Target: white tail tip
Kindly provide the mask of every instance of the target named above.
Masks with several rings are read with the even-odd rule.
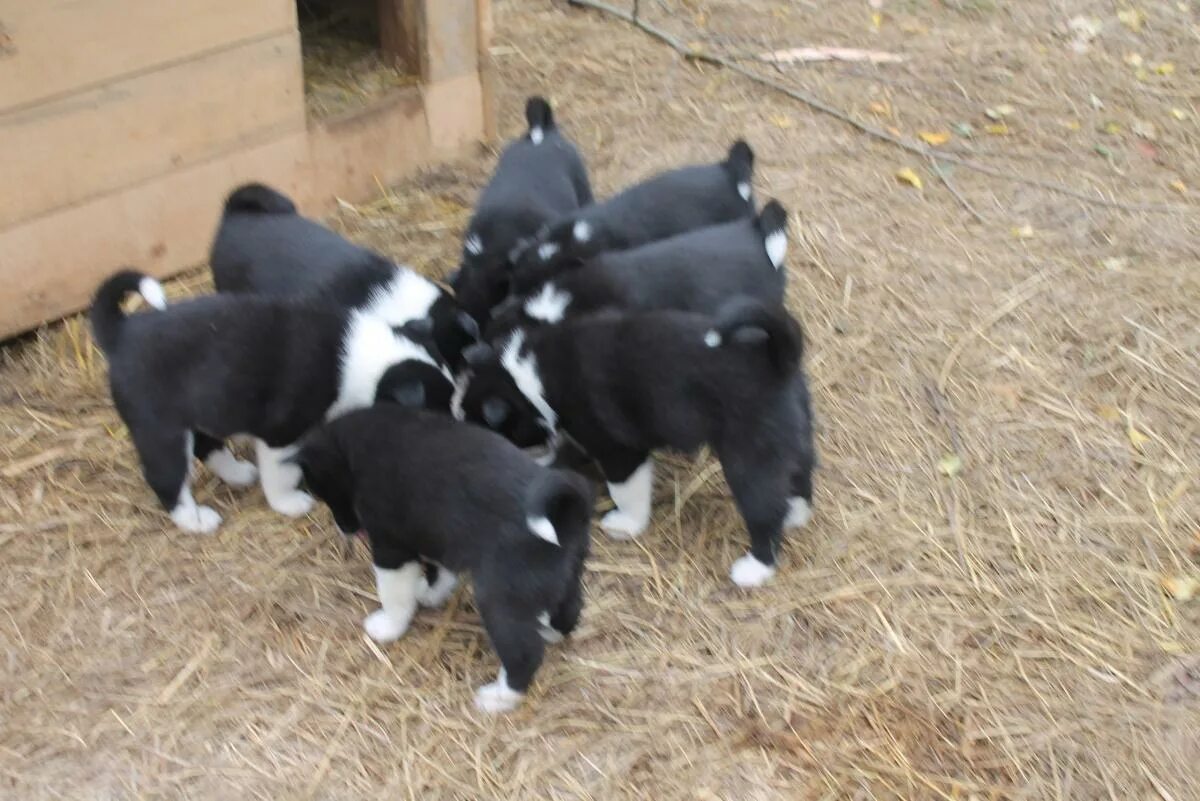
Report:
[[[539,145],[544,139],[544,130],[539,126],[535,126],[530,129],[529,134],[531,142],[535,145]]]
[[[141,279],[138,286],[138,291],[148,304],[156,309],[161,310],[166,309],[167,303],[165,292],[161,284],[156,280],[148,276]]]
[[[739,182],[737,185],[737,189],[739,194],[744,200],[749,201],[751,196],[751,185],[747,182]]]
[[[583,220],[575,222],[572,231],[573,238],[578,242],[586,242],[590,239],[592,232],[590,224]]]
[[[556,546],[560,544],[556,531],[552,523],[545,516],[535,518],[531,517],[527,519],[527,524],[531,532],[536,536]]]
[[[704,341],[707,346],[711,348],[718,348],[722,343],[722,336],[715,330],[710,330],[705,334]]]
[[[788,242],[786,231],[780,230],[771,233],[765,237],[765,247],[768,257],[775,268],[780,269],[786,254]]]

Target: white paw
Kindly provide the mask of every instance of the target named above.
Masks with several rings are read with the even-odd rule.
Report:
[[[408,626],[407,622],[397,620],[386,613],[382,608],[366,616],[363,621],[363,628],[370,637],[378,643],[385,644],[396,641],[406,633]]]
[[[416,600],[422,607],[440,607],[444,605],[457,586],[457,576],[444,568],[439,567],[437,579],[433,585],[429,584],[424,574],[419,579]]]
[[[195,534],[209,534],[214,532],[219,526],[221,522],[221,516],[211,507],[192,505],[187,507],[178,508],[171,513],[171,518],[181,530]]]
[[[599,523],[611,538],[621,540],[628,540],[636,538],[645,530],[647,523],[636,519],[618,509],[614,509],[605,514]]]
[[[483,712],[494,714],[511,711],[521,704],[524,698],[524,694],[509,688],[506,682],[498,681],[481,687],[476,691],[475,701],[476,707]]]
[[[284,515],[291,517],[299,517],[308,514],[314,506],[314,499],[306,493],[301,491],[294,491],[268,499],[268,502],[272,509]]]
[[[251,462],[239,459],[226,449],[222,448],[210,454],[205,462],[211,471],[227,484],[238,487],[250,486],[258,479],[258,468]]]
[[[808,501],[801,497],[794,497],[789,500],[789,510],[784,522],[784,527],[789,528],[800,528],[806,526],[811,519],[812,515],[812,511],[811,506]]]
[[[751,588],[761,586],[776,573],[776,567],[762,563],[751,554],[746,555],[736,560],[732,567],[730,575],[733,582],[740,587]]]

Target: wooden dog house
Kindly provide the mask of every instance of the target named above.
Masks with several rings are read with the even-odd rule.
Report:
[[[101,278],[126,263],[161,277],[204,261],[225,195],[237,184],[251,180],[268,182],[290,193],[307,213],[325,214],[338,198],[361,201],[420,165],[451,157],[493,133],[486,50],[490,31],[490,0],[332,0],[337,13],[356,5],[373,19],[380,59],[410,77],[353,109],[319,117],[306,108],[301,16],[293,0],[0,0],[0,307],[0,337],[15,334],[83,307]],[[305,10],[321,0],[299,0]]]

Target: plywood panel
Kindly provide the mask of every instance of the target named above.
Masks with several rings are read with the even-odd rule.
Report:
[[[237,184],[251,180],[266,181],[305,201],[302,191],[310,185],[307,133],[297,132],[268,143],[181,170],[140,185],[115,192],[0,232],[0,339],[86,306],[101,278],[127,264],[160,277],[206,260],[225,195]],[[325,210],[307,201],[306,210],[320,212]]]
[[[21,110],[0,114],[0,141],[4,150],[4,186],[20,190],[0,193],[0,227],[24,219],[242,147],[304,127],[304,108],[298,34],[290,32],[222,51]]]
[[[296,0],[69,0],[0,0],[0,27],[8,37],[6,51],[0,51],[0,111],[105,82],[164,63],[185,60],[211,49],[296,28]]]

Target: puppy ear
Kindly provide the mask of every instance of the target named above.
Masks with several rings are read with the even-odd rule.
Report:
[[[507,418],[510,414],[511,408],[507,401],[498,397],[490,397],[483,402],[481,410],[484,420],[489,427],[494,429],[499,427]]]
[[[456,324],[473,342],[477,342],[480,338],[480,332],[479,325],[472,316],[463,311],[457,311],[455,318]]]
[[[385,396],[382,400],[393,402],[403,407],[412,408],[423,408],[426,400],[426,390],[424,385],[420,380],[413,379],[398,384],[388,389]]]
[[[495,357],[495,351],[491,346],[485,343],[477,343],[465,349],[462,355],[466,364],[472,367],[479,367],[486,363]]]

